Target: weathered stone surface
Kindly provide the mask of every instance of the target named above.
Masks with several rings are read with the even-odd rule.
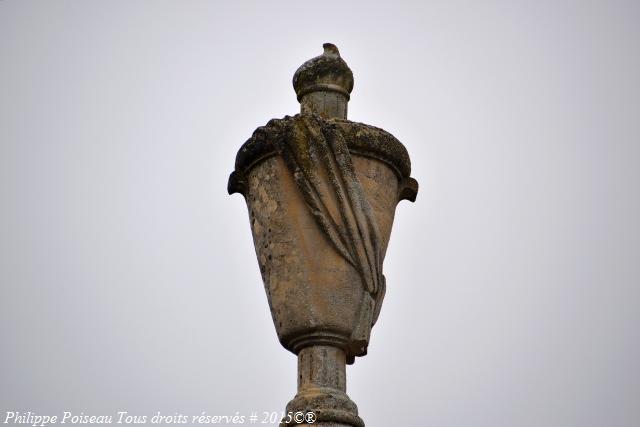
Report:
[[[379,128],[346,120],[346,104],[353,86],[353,75],[334,45],[326,44],[324,54],[309,61],[299,68],[294,77],[294,86],[301,104],[301,114],[272,121],[259,128],[241,148],[228,184],[229,193],[242,192],[247,203],[257,258],[278,338],[284,347],[299,356],[298,394],[287,406],[287,411],[314,411],[320,426],[364,426],[356,407],[346,394],[345,364],[367,353],[371,328],[377,319],[386,289],[382,266],[392,227],[396,205],[401,199],[415,200],[418,185],[410,176],[410,159],[404,146],[390,134]]]
[[[343,134],[350,151],[361,156],[375,158],[385,163],[394,170],[400,179],[408,179],[411,172],[411,163],[407,150],[394,136],[382,129],[366,124],[330,117],[324,117],[328,125],[333,124],[339,127]],[[267,124],[256,129],[253,134],[241,147],[236,157],[235,171],[244,173],[251,169],[256,163],[267,157],[278,154],[277,145],[287,137],[286,130],[298,116],[291,117],[287,116],[282,119],[272,119]],[[234,181],[230,181],[230,192],[242,192],[241,188],[237,187]]]
[[[268,125],[257,130],[249,141],[243,145],[237,157],[236,170],[230,182],[230,191],[241,191],[247,200],[256,249],[278,336],[285,347],[295,353],[321,334],[324,341],[330,341],[344,349],[349,359],[366,354],[370,327],[377,317],[384,293],[384,279],[381,275],[382,262],[389,239],[396,204],[407,192],[410,168],[409,158],[402,144],[385,131],[374,127],[341,120],[313,118],[298,115],[280,120],[271,120]],[[315,123],[317,133],[325,130],[340,134],[351,154],[341,153],[348,157],[355,175],[351,180],[364,192],[354,196],[370,210],[372,224],[360,224],[361,231],[355,226],[336,237],[330,228],[345,228],[341,217],[354,217],[348,212],[342,216],[341,200],[350,196],[335,192],[327,168],[322,168],[320,149],[313,148],[321,143],[303,132],[297,136],[291,129],[304,120]],[[344,246],[359,247],[368,228],[375,228],[375,239],[377,264],[372,281],[382,282],[377,285],[367,285],[366,274],[357,262],[350,260],[349,251],[339,245],[340,241],[349,240]],[[303,153],[294,165],[287,166],[285,148],[292,145]],[[312,174],[315,187],[302,191],[295,181]],[[322,200],[312,206],[305,193],[317,193]],[[322,209],[328,210],[322,221],[318,219]],[[332,169],[345,169],[334,162]],[[304,307],[295,301],[308,301]],[[335,223],[338,227],[329,227],[325,223]]]

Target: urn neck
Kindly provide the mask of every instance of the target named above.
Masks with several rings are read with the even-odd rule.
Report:
[[[300,101],[301,109],[301,114],[306,114],[313,113],[326,118],[332,118],[347,119],[347,112],[348,98],[342,93],[337,91],[321,90],[308,93],[303,96]]]

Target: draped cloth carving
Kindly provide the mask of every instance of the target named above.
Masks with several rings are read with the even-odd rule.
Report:
[[[382,247],[380,234],[375,216],[355,171],[351,156],[343,134],[337,125],[314,115],[304,114],[295,116],[285,124],[284,137],[276,140],[276,147],[286,164],[303,196],[305,203],[321,229],[338,253],[357,270],[369,297],[360,311],[359,323],[352,339],[353,347],[349,353],[360,356],[365,354],[371,326],[375,323],[379,314],[386,288],[385,279],[382,273]]]

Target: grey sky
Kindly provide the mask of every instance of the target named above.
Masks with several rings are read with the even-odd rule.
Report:
[[[385,264],[388,292],[367,355],[348,368],[348,391],[368,426],[509,427],[633,427],[640,424],[640,170],[640,5],[636,2],[391,2],[381,5],[359,2],[188,2],[8,1],[0,1],[0,310],[1,340],[0,411],[131,413],[224,414],[281,411],[295,393],[296,361],[277,341],[257,266],[244,200],[226,195],[226,182],[238,148],[258,125],[299,110],[290,79],[300,63],[321,53],[323,42],[335,42],[356,76],[348,118],[386,128],[407,146],[421,190],[416,204],[400,203]]]

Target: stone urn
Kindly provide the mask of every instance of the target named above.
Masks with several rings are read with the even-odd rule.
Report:
[[[301,108],[300,114],[272,120],[256,130],[240,149],[228,185],[229,194],[241,193],[246,200],[256,253],[272,317],[280,343],[298,357],[298,393],[287,406],[287,415],[281,422],[282,426],[314,424],[324,426],[364,426],[355,405],[346,394],[345,364],[352,364],[357,356],[366,356],[372,326],[378,318],[385,293],[386,283],[382,268],[397,203],[404,199],[415,201],[419,184],[410,176],[410,159],[405,147],[388,132],[372,126],[347,120],[347,106],[353,86],[353,74],[333,44],[325,44],[323,54],[304,63],[294,74],[293,83]]]

